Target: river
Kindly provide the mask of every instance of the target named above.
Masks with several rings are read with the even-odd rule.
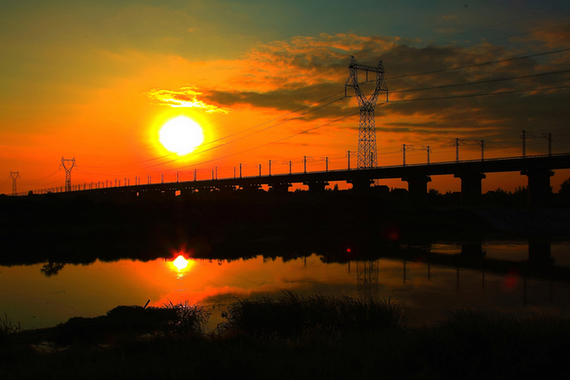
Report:
[[[139,305],[160,306],[169,303],[185,302],[204,305],[211,313],[207,330],[212,332],[223,319],[220,315],[227,306],[238,299],[257,297],[278,297],[288,290],[301,295],[318,294],[337,297],[347,296],[388,298],[406,309],[410,323],[415,325],[442,321],[454,309],[467,308],[491,314],[507,314],[521,317],[539,314],[562,314],[567,316],[570,311],[570,242],[552,242],[543,256],[529,258],[529,244],[526,240],[502,241],[483,241],[473,247],[451,242],[440,242],[420,247],[398,246],[387,252],[375,252],[364,260],[357,255],[352,255],[349,248],[340,256],[333,257],[316,253],[291,259],[258,256],[233,260],[193,259],[183,248],[170,257],[144,261],[122,259],[106,262],[98,260],[90,264],[40,263],[28,265],[0,266],[0,316],[14,324],[20,324],[23,329],[50,327],[76,316],[91,317],[102,315],[119,305]],[[186,259],[185,267],[174,265],[173,261],[180,254]]]

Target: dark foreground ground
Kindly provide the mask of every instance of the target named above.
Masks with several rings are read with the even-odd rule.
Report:
[[[0,320],[0,379],[379,379],[520,379],[567,378],[570,373],[570,321],[566,318],[537,317],[531,320],[496,319],[466,311],[455,311],[447,322],[425,328],[409,328],[404,311],[389,302],[286,295],[280,300],[237,301],[226,313],[226,322],[210,335],[201,331],[209,312],[197,306],[171,305],[167,308],[119,307],[96,319],[75,318],[51,329],[24,331],[5,317]],[[531,210],[516,206],[505,211],[503,199],[493,208],[468,209],[458,206],[456,200],[443,197],[420,203],[408,199],[404,193],[370,198],[330,192],[317,198],[304,193],[280,199],[267,194],[238,198],[173,199],[127,202],[110,200],[64,199],[53,197],[0,197],[0,265],[17,265],[37,263],[86,263],[127,258],[150,260],[170,255],[184,245],[197,258],[230,259],[266,255],[290,258],[317,252],[334,257],[349,245],[360,258],[385,246],[423,244],[444,240],[474,242],[503,235],[544,239],[568,239],[570,218],[569,209]]]
[[[527,320],[488,317],[464,310],[455,311],[447,321],[436,326],[417,328],[407,328],[405,311],[387,301],[363,301],[349,298],[335,299],[320,296],[302,297],[287,292],[281,299],[262,299],[236,302],[228,310],[225,321],[214,333],[204,334],[201,329],[209,314],[199,306],[173,305],[165,308],[119,307],[100,317],[87,319],[75,317],[55,328],[21,332],[4,319],[0,336],[0,378],[5,379],[379,379],[566,379],[570,370],[570,319],[537,317]]]

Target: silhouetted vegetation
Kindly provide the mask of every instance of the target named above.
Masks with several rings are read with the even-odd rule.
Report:
[[[390,301],[313,296],[301,297],[288,293],[279,299],[238,300],[228,309],[223,327],[212,333],[204,333],[199,326],[207,320],[208,313],[198,306],[170,305],[165,308],[119,307],[110,311],[106,316],[88,319],[73,319],[52,329],[10,332],[0,344],[0,377],[7,379],[94,379],[159,378],[163,379],[196,378],[220,379],[237,378],[257,379],[438,378],[444,379],[473,378],[497,379],[512,378],[522,379],[553,378],[570,370],[567,358],[570,353],[570,320],[562,317],[521,319],[506,317],[492,317],[466,310],[452,312],[448,321],[432,326],[410,328],[406,323],[405,311]]]

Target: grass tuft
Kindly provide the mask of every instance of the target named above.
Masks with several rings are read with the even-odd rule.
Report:
[[[335,298],[320,295],[300,296],[288,291],[284,291],[284,295],[276,299],[267,297],[247,300],[239,300],[230,305],[224,316],[227,320],[219,326],[219,331],[238,330],[257,336],[292,337],[309,334],[324,334],[330,337],[346,332],[355,332],[362,333],[374,330],[401,329],[405,324],[405,314],[402,308],[388,300],[362,300],[358,298],[350,297]]]
[[[5,313],[3,318],[0,318],[0,346],[8,343],[10,335],[23,331],[22,330],[20,323],[16,325],[12,324],[11,320],[9,320],[6,313]]]
[[[164,332],[177,335],[200,334],[204,334],[204,327],[207,323],[211,314],[201,305],[196,304],[191,306],[186,300],[184,303],[173,304],[171,300],[169,303],[163,305],[165,309],[175,311],[177,317],[165,325]]]

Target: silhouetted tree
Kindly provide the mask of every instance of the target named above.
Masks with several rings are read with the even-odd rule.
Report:
[[[562,182],[562,183],[560,186],[559,195],[565,198],[566,198],[570,197],[570,178],[569,178]]]

